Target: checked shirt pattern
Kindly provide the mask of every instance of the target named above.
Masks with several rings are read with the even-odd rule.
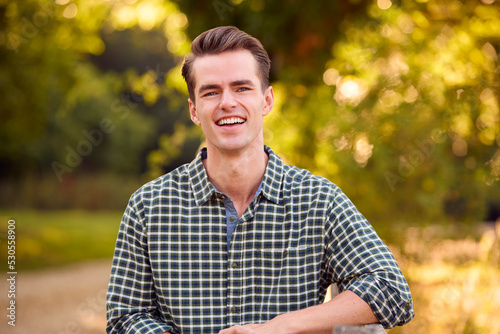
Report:
[[[382,324],[388,328],[407,323],[414,316],[411,295],[407,284],[393,256],[371,226],[339,188],[329,181],[305,170],[284,164],[270,148],[265,146],[269,160],[260,191],[239,220],[228,247],[226,237],[226,218],[223,200],[225,195],[216,191],[209,181],[202,162],[208,153],[203,149],[193,161],[145,185],[132,195],[122,220],[117,240],[107,298],[108,333],[216,333],[220,330],[236,324],[265,322],[280,314],[316,305],[323,301],[329,284],[337,283],[340,291],[351,290],[366,301]]]

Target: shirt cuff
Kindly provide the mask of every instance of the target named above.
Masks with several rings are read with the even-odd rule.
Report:
[[[130,325],[127,329],[125,333],[128,334],[160,334],[164,332],[169,332],[174,334],[172,327],[158,320],[147,317],[144,317],[138,320],[137,320]]]
[[[406,324],[412,320],[415,314],[414,313],[411,295],[405,296],[386,286],[378,283],[375,278],[366,277],[363,279],[356,279],[350,282],[345,289],[354,293],[364,300],[370,307],[372,311],[384,328],[388,329],[397,326],[401,326]]]

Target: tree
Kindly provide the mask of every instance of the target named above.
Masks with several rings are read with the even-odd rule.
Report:
[[[266,141],[290,162],[325,176],[340,185],[368,216],[381,220],[388,218],[436,220],[449,216],[463,220],[475,220],[484,218],[487,201],[499,198],[497,181],[500,174],[498,95],[499,4],[492,1],[400,1],[381,0],[365,2],[308,2],[296,1],[285,4],[256,1],[218,1],[201,4],[185,0],[180,5],[192,23],[187,30],[193,37],[200,32],[215,25],[233,24],[261,39],[273,61],[272,79],[277,98],[275,109],[267,118]]]
[[[482,219],[487,202],[500,199],[498,180],[500,173],[498,85],[499,71],[497,50],[500,46],[500,4],[492,0],[472,1],[444,0],[401,1],[379,0],[265,2],[261,0],[167,1],[152,0],[95,2],[30,0],[22,3],[0,2],[0,27],[1,91],[0,112],[4,121],[0,126],[0,167],[3,177],[23,175],[33,170],[64,176],[71,170],[102,172],[106,170],[131,175],[145,169],[146,153],[150,178],[156,176],[192,159],[201,140],[201,132],[189,121],[186,88],[180,73],[183,56],[189,52],[190,40],[206,29],[221,25],[235,25],[260,39],[270,54],[273,63],[271,77],[276,94],[275,109],[266,119],[266,142],[288,162],[311,170],[336,182],[371,219],[398,219],[437,220],[450,215],[465,220]]]
[[[283,88],[283,107],[275,113],[271,123],[272,143],[287,155],[290,161],[311,169],[338,183],[369,215],[378,218],[399,217],[435,220],[449,214],[461,220],[476,220],[484,217],[487,198],[498,194],[500,155],[498,88],[500,83],[497,51],[500,46],[500,7],[498,3],[446,1],[404,2],[393,4],[389,1],[379,1],[367,7],[367,14],[352,22],[344,21],[341,30],[342,37],[332,47],[332,57],[326,64],[323,76],[324,83],[295,91]]]
[[[136,173],[145,169],[145,154],[154,147],[154,141],[163,128],[152,119],[165,119],[153,105],[161,98],[171,97],[170,110],[161,106],[164,115],[177,113],[175,89],[164,86],[168,71],[180,61],[178,54],[184,54],[189,46],[183,30],[188,21],[172,2],[142,1],[135,4],[111,2],[61,1],[30,0],[21,3],[4,1],[0,3],[0,43],[1,75],[0,90],[4,98],[0,102],[2,121],[0,125],[0,172],[2,178],[20,177],[29,172],[50,173],[61,182],[63,175],[75,170],[90,171],[113,171],[119,173]],[[132,38],[127,44],[119,42],[127,31]],[[107,132],[103,130],[103,125],[108,123]],[[172,132],[175,126],[169,125]]]

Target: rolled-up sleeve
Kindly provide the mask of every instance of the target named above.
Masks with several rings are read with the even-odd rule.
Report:
[[[158,311],[152,274],[148,256],[147,241],[147,234],[145,230],[142,206],[134,201],[133,195],[123,216],[118,234],[108,289],[106,306],[107,310],[107,333],[129,333],[154,334],[171,331],[172,327],[164,321]]]
[[[407,324],[414,316],[413,304],[409,287],[392,253],[379,237],[373,228],[365,218],[356,208],[346,195],[338,189],[334,201],[331,206],[330,219],[326,235],[327,257],[328,270],[337,284],[340,292],[350,290],[363,299],[371,308],[375,316],[386,329]]]

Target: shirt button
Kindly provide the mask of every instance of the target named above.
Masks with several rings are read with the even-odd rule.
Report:
[[[238,267],[237,263],[232,263],[231,267],[234,269],[236,269]]]
[[[288,255],[288,251],[286,249],[283,253],[283,257],[286,257]]]
[[[234,222],[235,218],[236,217],[232,216],[229,218],[230,222]]]
[[[232,313],[236,313],[237,311],[237,309],[234,305],[231,309],[231,310]]]

